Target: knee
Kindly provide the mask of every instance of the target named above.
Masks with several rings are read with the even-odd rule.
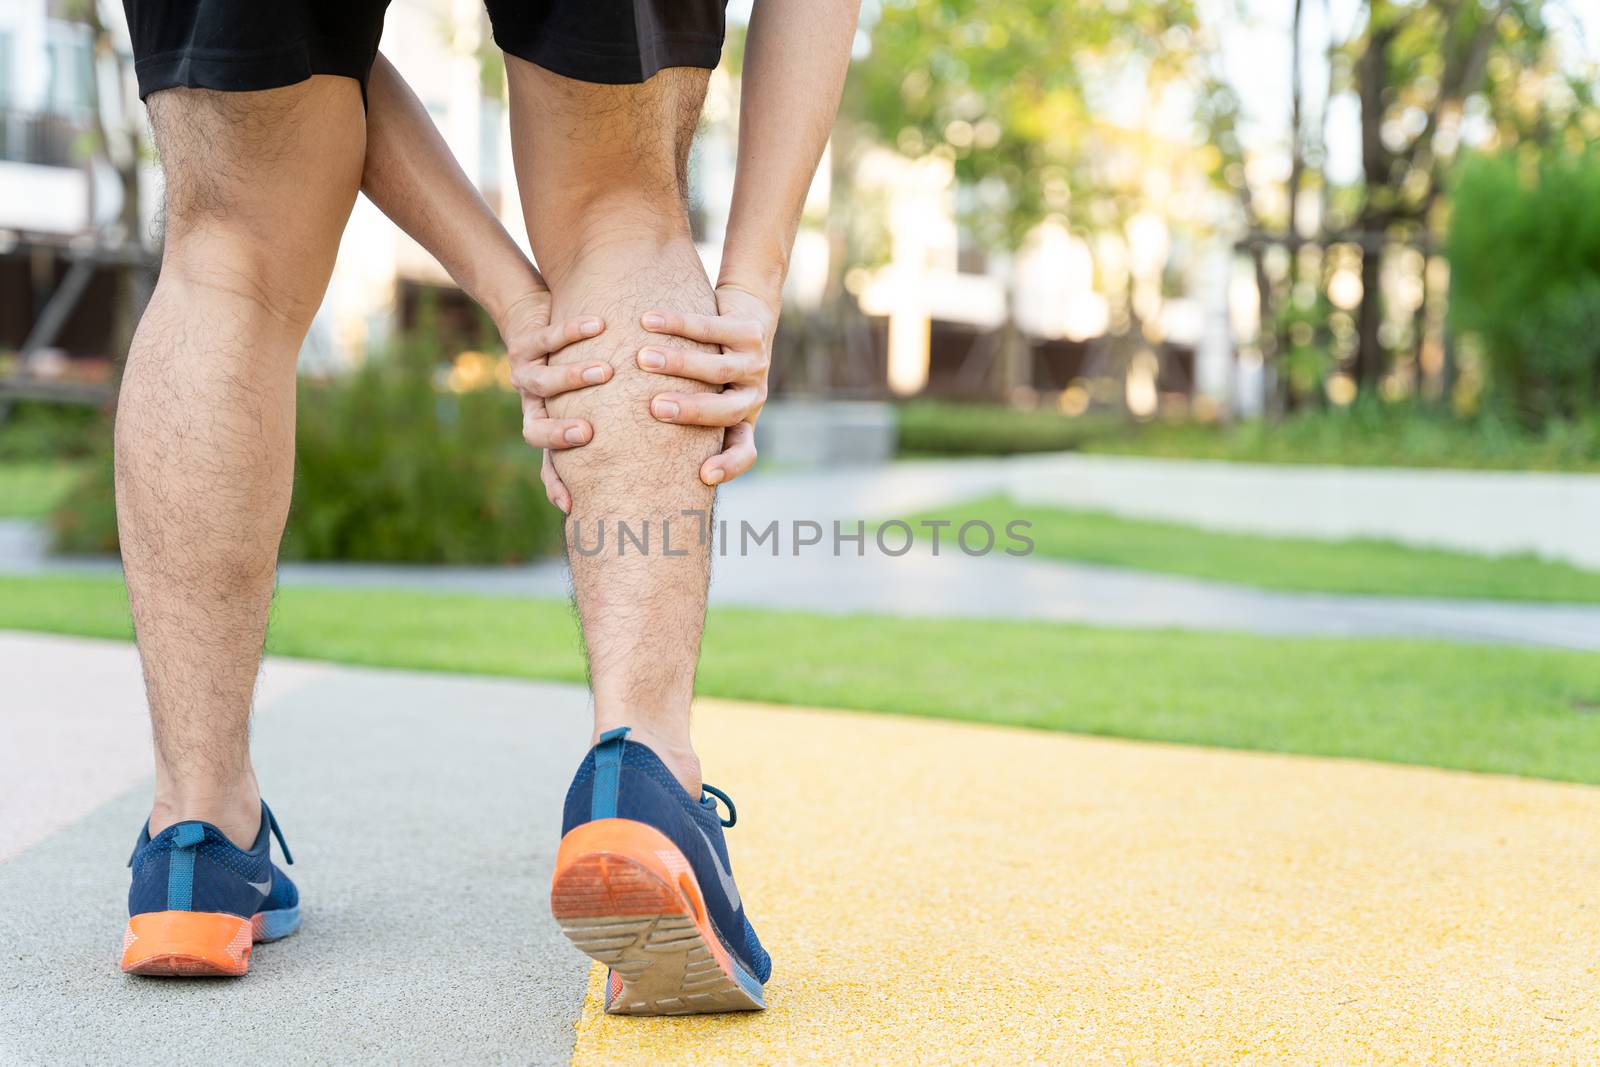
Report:
[[[163,217],[164,230],[160,285],[177,286],[198,300],[220,299],[249,305],[254,310],[299,329],[307,329],[321,302],[336,257],[342,225],[320,231],[275,210],[240,183],[216,174],[197,175],[189,169],[168,168]]]
[[[303,333],[308,329],[319,307],[331,267],[326,272],[283,255],[269,245],[243,236],[212,233],[169,241],[162,260],[158,286],[174,288],[195,306],[216,308],[219,301],[261,323],[275,322],[287,329]]]
[[[198,175],[188,168],[168,168],[164,215],[165,234],[159,284],[177,287],[203,304],[223,300],[302,332],[308,328],[320,305],[336,259],[343,221],[342,216],[314,226],[257,194],[248,185],[214,173]]]

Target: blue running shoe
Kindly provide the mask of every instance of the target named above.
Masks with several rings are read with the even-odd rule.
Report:
[[[563,830],[551,892],[551,908],[564,933],[586,954],[609,967],[605,1010],[611,1014],[660,1015],[761,1009],[772,963],[747,920],[731,873],[722,829],[733,826],[737,815],[728,796],[708,785],[699,799],[691,797],[649,747],[625,740],[626,727],[605,733],[581,765],[566,797]],[[726,821],[718,815],[717,798],[728,806]]]
[[[132,879],[121,969],[130,974],[170,976],[237,976],[247,973],[253,943],[278,940],[294,932],[300,925],[298,893],[292,881],[271,862],[269,834],[276,837],[287,864],[293,861],[276,820],[263,801],[259,835],[250,851],[240,850],[213,824],[197,821],[178,822],[152,838],[146,823],[131,858]]]

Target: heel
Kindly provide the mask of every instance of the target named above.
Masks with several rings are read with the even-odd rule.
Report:
[[[252,920],[225,913],[164,911],[140,914],[129,918],[120,968],[127,973],[157,976],[238,976],[247,973],[253,940]]]
[[[704,904],[686,858],[664,834],[642,823],[621,819],[604,819],[578,826],[563,838],[557,856],[551,896],[552,910],[558,920],[616,915],[657,915],[668,913],[703,915]]]
[[[617,818],[597,820],[574,828],[561,840],[551,892],[551,909],[565,935],[579,950],[610,969],[605,1005],[608,1013],[655,1015],[759,1009],[764,1006],[760,985],[729,956],[708,918],[698,883],[684,854],[660,831],[636,821]]]

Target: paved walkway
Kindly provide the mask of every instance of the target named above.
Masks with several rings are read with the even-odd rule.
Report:
[[[150,755],[136,659],[131,645],[0,633],[0,676],[7,679],[0,729],[0,1033],[0,1064],[213,1064],[219,1061],[268,1064],[430,1063],[563,1063],[570,1057],[588,961],[569,946],[544,911],[564,791],[587,742],[587,696],[581,688],[271,662],[265,672],[254,741],[262,782],[298,861],[290,870],[307,897],[305,928],[291,939],[259,948],[246,979],[176,983],[121,975],[116,964],[129,881],[124,864],[148,808]]]
[[[1013,459],[1011,493],[1018,500],[1037,504],[1110,511],[1123,516],[1152,518],[1218,530],[1320,538],[1371,538],[1485,554],[1528,552],[1600,570],[1600,475],[1589,473],[1420,469],[1247,463],[1059,453]]]
[[[584,693],[572,687],[271,662],[256,737],[262,776],[296,851],[308,920],[296,938],[260,949],[246,980],[184,983],[123,977],[115,969],[128,851],[148,796],[135,662],[126,644],[0,634],[0,676],[27,681],[0,719],[0,813],[40,791],[27,825],[0,828],[0,1063],[180,1063],[215,1061],[204,1035],[226,1019],[229,1057],[262,1062],[776,1063],[1171,1062],[1581,1062],[1600,1047],[1595,886],[1600,884],[1600,789],[1392,766],[1124,742],[883,716],[704,702],[696,731],[709,776],[739,800],[741,821],[730,837],[743,892],[777,963],[764,1014],[665,1021],[601,1016],[592,973],[559,936],[543,910],[560,796],[584,746]]]
[[[789,551],[789,532],[795,520],[817,521],[830,531],[833,520],[883,519],[1003,491],[1019,467],[1005,461],[943,461],[850,471],[756,476],[736,482],[720,495],[717,516],[736,532],[742,520],[760,529],[776,519],[785,538],[781,553],[725,554],[714,561],[713,604],[833,613],[1064,621],[1125,627],[1221,630],[1273,635],[1406,637],[1600,650],[1600,607],[1278,592],[1128,569],[991,555],[974,559],[948,547],[936,557],[925,545],[901,557]],[[565,562],[549,561],[524,567],[442,567],[288,563],[279,567],[282,584],[392,588],[566,598],[570,589]],[[24,524],[0,520],[0,574],[117,573],[115,560],[60,560],[46,557],[41,533]]]
[[[1280,592],[1120,568],[1039,560],[965,556],[916,550],[901,557],[726,557],[715,561],[711,592],[713,605],[782,609],[834,614],[870,613],[903,616],[1063,621],[1110,626],[1234,631],[1272,636],[1403,637],[1535,645],[1600,651],[1600,607]],[[570,576],[563,561],[512,568],[438,568],[372,565],[289,563],[279,569],[284,585],[396,588],[502,596],[568,597]]]

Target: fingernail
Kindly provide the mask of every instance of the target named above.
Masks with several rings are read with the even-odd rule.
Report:
[[[652,349],[645,349],[640,353],[639,360],[640,365],[647,369],[662,369],[665,365],[665,357],[662,352]]]
[[[679,405],[675,402],[664,400],[657,400],[653,406],[657,418],[668,419],[676,418],[679,412]]]
[[[584,432],[582,428],[574,426],[567,429],[564,433],[564,437],[567,442],[573,444],[581,444],[584,440]]]
[[[599,319],[593,318],[583,319],[580,325],[583,332],[590,334],[598,333],[602,328],[602,323]]]
[[[655,313],[649,313],[643,316],[642,321],[643,325],[648,328],[659,328],[664,326],[666,321],[663,315]]]
[[[706,480],[708,484],[715,485],[719,483],[723,480],[724,474],[723,470],[719,468],[713,468],[707,475]]]
[[[606,380],[608,368],[602,365],[596,365],[585,370],[582,375],[583,380],[590,384],[599,384]]]

